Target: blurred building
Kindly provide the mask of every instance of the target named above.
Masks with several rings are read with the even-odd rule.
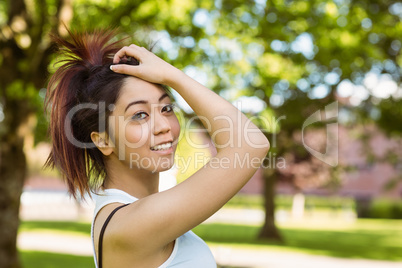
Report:
[[[337,190],[322,187],[316,188],[304,189],[302,193],[314,195],[324,195],[335,194],[352,197],[359,200],[378,198],[402,199],[402,141],[388,137],[374,126],[349,128],[339,126],[339,165],[347,167],[341,176],[341,184]],[[259,170],[240,192],[247,194],[261,194],[263,187],[262,170]],[[288,183],[279,181],[277,184],[277,192],[280,194],[287,194],[291,195],[300,191]]]

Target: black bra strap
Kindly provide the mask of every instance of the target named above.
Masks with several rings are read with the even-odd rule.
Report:
[[[102,268],[102,254],[103,238],[105,230],[109,222],[114,214],[120,209],[130,204],[124,204],[126,205],[122,205],[114,209],[110,214],[106,220],[103,225],[99,236],[98,247],[98,268]]]

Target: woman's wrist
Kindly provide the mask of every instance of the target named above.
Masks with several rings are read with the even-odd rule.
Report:
[[[175,89],[179,87],[180,84],[187,75],[184,72],[177,68],[173,66],[172,65],[172,69],[167,73],[164,84],[170,87]]]

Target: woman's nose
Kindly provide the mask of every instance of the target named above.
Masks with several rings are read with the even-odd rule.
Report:
[[[167,117],[162,114],[158,112],[155,112],[154,115],[153,126],[152,125],[154,135],[169,132],[171,129],[170,123]]]

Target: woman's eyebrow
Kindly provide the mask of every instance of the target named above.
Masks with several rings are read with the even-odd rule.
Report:
[[[136,104],[146,104],[149,102],[146,100],[136,100],[138,101],[134,101],[128,104],[126,107],[124,112],[126,112],[129,107]],[[166,93],[164,93],[158,100],[158,102],[160,102],[165,98],[170,96]]]

